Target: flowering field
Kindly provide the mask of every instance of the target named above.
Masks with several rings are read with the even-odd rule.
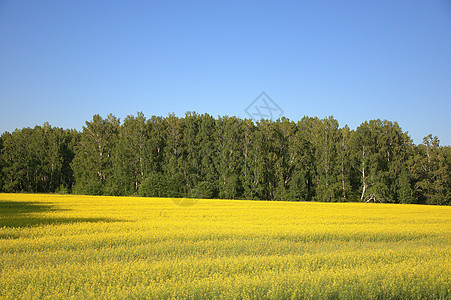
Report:
[[[252,299],[307,298],[371,298],[375,299],[424,298],[450,299],[451,294],[451,207],[352,203],[313,203],[211,200],[182,200],[159,198],[75,196],[67,195],[0,194],[0,299],[84,298],[196,298],[247,298]]]

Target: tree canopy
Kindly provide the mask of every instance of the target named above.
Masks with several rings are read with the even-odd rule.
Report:
[[[6,192],[53,192],[104,195],[130,195],[240,199],[331,202],[364,201],[450,205],[451,193],[451,151],[449,146],[440,146],[438,137],[426,136],[422,144],[416,145],[397,123],[384,120],[372,120],[364,122],[355,131],[346,126],[340,127],[338,121],[332,117],[322,119],[306,117],[297,122],[284,118],[273,121],[263,119],[257,122],[227,116],[215,118],[207,114],[188,113],[183,117],[170,116],[164,117],[152,116],[149,120],[141,113],[126,117],[122,124],[119,119],[110,114],[106,118],[96,115],[84,126],[81,132],[53,127],[46,123],[40,127],[17,129],[13,133],[5,132],[0,138],[0,190]]]

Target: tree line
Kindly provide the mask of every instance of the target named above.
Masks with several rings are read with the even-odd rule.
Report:
[[[364,201],[449,205],[451,197],[451,146],[440,146],[438,138],[431,135],[425,137],[422,144],[416,145],[396,122],[377,120],[365,121],[355,131],[346,126],[340,128],[338,121],[331,117],[322,119],[306,117],[297,122],[286,119],[254,121],[227,116],[215,118],[207,114],[188,113],[182,118],[171,115],[165,117],[153,116],[148,120],[142,113],[127,116],[122,123],[112,113],[105,118],[95,114],[86,124],[81,132],[53,127],[46,123],[40,127],[17,129],[13,133],[5,132],[0,139],[0,190],[4,192],[67,193],[99,195],[130,195],[174,197],[337,202]]]

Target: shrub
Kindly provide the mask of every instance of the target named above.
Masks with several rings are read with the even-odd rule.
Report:
[[[139,195],[143,197],[164,197],[168,196],[168,184],[166,179],[164,175],[159,173],[152,173],[142,182],[139,188]]]
[[[214,184],[210,182],[204,181],[199,183],[194,187],[194,188],[190,190],[190,197],[195,198],[207,199],[211,199],[215,197],[217,194],[216,188]]]

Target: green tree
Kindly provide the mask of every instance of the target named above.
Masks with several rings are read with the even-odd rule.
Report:
[[[216,161],[215,166],[218,176],[217,186],[218,190],[218,195],[220,198],[231,199],[235,199],[241,197],[243,191],[240,179],[241,178],[241,173],[245,171],[243,167],[244,161],[242,139],[243,141],[243,133],[241,129],[241,120],[234,117],[219,117],[216,122],[215,139],[216,148],[217,153],[215,157]]]
[[[180,191],[178,196],[182,197],[186,195],[188,174],[185,164],[186,151],[184,141],[184,129],[185,125],[183,120],[172,114],[163,119],[165,131],[166,141],[164,149],[163,172],[169,182],[170,182],[173,190]]]
[[[308,201],[312,200],[313,190],[312,182],[313,166],[313,147],[307,131],[305,127],[306,125],[307,119],[305,118],[297,123],[295,131],[291,133],[288,139],[288,155],[289,159],[287,164],[290,168],[288,180],[288,194],[287,199],[299,201]]]
[[[253,169],[254,165],[253,161],[254,157],[254,149],[253,145],[254,141],[254,132],[257,130],[254,124],[251,120],[245,119],[240,124],[240,130],[242,133],[242,147],[243,165],[243,169],[240,175],[239,179],[243,186],[243,197],[246,199],[257,199],[256,182],[254,178],[254,173]]]
[[[316,199],[316,188],[318,181],[316,161],[317,156],[316,152],[318,151],[316,145],[316,140],[318,140],[317,133],[317,129],[320,125],[320,120],[317,118],[307,117],[303,117],[297,124],[299,135],[297,139],[300,147],[300,158],[301,168],[299,172],[304,178],[302,185],[303,195],[303,200],[310,201]]]
[[[194,198],[209,199],[215,198],[216,194],[217,196],[216,185],[212,182],[207,181],[203,181],[201,182],[196,184],[196,186],[191,189],[190,192],[190,197]]]
[[[4,179],[4,189],[8,192],[16,192],[20,191],[33,192],[33,188],[35,185],[33,181],[34,177],[34,167],[36,164],[36,160],[34,157],[34,153],[31,148],[31,142],[33,138],[33,129],[29,128],[24,128],[20,130],[16,129],[14,132],[3,135],[3,141],[4,145],[3,154],[3,161],[4,165],[3,170],[5,178]]]
[[[417,179],[414,189],[419,201],[428,204],[450,205],[450,172],[449,158],[447,158],[447,148],[440,147],[439,138],[429,135],[423,139],[423,144],[418,146],[415,155],[415,171]]]
[[[22,191],[31,192],[53,192],[60,188],[60,186],[66,184],[69,189],[74,178],[71,178],[71,170],[66,168],[69,160],[73,159],[64,150],[69,151],[69,145],[72,141],[72,137],[69,132],[58,128],[52,128],[47,122],[42,126],[35,126],[33,129],[29,128],[14,131],[12,134],[6,133],[2,135],[3,147],[1,155],[3,178],[3,187],[5,191],[14,192]]]
[[[72,165],[74,171],[76,186],[77,193],[98,194],[108,193],[113,187],[113,160],[112,156],[114,147],[118,137],[119,127],[119,120],[110,113],[105,120],[98,115],[94,115],[92,121],[86,123],[84,127],[78,144],[75,150],[75,156]]]
[[[374,188],[377,171],[377,154],[378,150],[377,141],[377,131],[380,126],[380,120],[370,121],[371,122],[366,121],[357,128],[352,140],[354,166],[358,171],[360,175],[360,184],[361,188],[360,201],[365,201],[371,197],[379,199],[378,192]]]
[[[414,203],[416,202],[414,196],[413,198],[413,193],[412,184],[410,178],[409,173],[405,167],[401,172],[401,173],[398,180],[398,184],[399,188],[398,187],[399,202],[405,204],[409,204]]]
[[[75,184],[75,180],[73,170],[71,164],[75,156],[75,148],[79,142],[79,138],[80,134],[75,130],[64,130],[60,129],[59,132],[60,140],[61,142],[59,148],[59,155],[62,161],[61,168],[59,183],[58,189],[70,192]]]
[[[3,148],[4,150],[3,144],[3,140],[6,133],[5,133],[0,136],[0,192],[3,192],[4,190],[4,184],[5,176],[3,170],[4,163],[3,160],[4,154]]]
[[[355,192],[356,188],[352,184],[356,181],[352,167],[351,158],[351,143],[352,139],[353,131],[352,132],[346,124],[340,131],[338,142],[337,151],[338,160],[339,168],[339,178],[341,190],[339,194],[340,199],[345,202],[350,201],[354,201],[355,197]]]
[[[263,119],[257,123],[254,132],[252,144],[252,148],[250,153],[249,168],[252,180],[251,185],[252,193],[254,199],[267,200],[274,200],[275,182],[275,166],[277,155],[274,150],[274,144],[273,140],[275,135],[273,122]]]
[[[147,120],[142,113],[127,117],[121,127],[118,119],[110,114],[105,120],[95,114],[81,132],[52,127],[48,124],[6,132],[0,138],[0,191],[13,192],[74,192],[90,194],[140,195],[178,197],[182,196],[258,199],[265,200],[366,201],[370,200],[386,202],[440,204],[450,204],[451,178],[451,147],[441,147],[437,137],[427,136],[421,145],[415,146],[409,136],[394,122],[375,120],[364,122],[354,132],[345,125],[342,129],[333,117],[322,119],[305,117],[296,123],[284,118],[275,121],[263,120],[256,122],[230,117],[214,118],[207,114],[200,115],[189,111],[183,119],[170,115],[165,118],[153,116]]]
[[[142,113],[138,113],[136,117],[130,115],[125,118],[124,122],[120,128],[117,143],[115,143],[113,164],[115,183],[119,194],[126,195],[135,194],[138,192],[139,186],[151,171],[153,158],[149,143],[150,139],[149,128],[146,119]]]
[[[147,177],[142,183],[139,188],[139,195],[143,197],[167,197],[169,193],[170,187],[168,182],[166,178],[163,174],[155,172],[151,172]]]
[[[338,200],[342,191],[342,183],[340,180],[340,164],[338,152],[338,146],[340,139],[339,125],[337,120],[332,117],[329,117],[317,122],[313,132],[313,138],[315,150],[316,182],[316,201],[324,201],[329,202]]]
[[[182,162],[183,169],[187,186],[189,190],[193,189],[196,184],[201,181],[200,176],[200,160],[201,158],[199,154],[200,148],[198,137],[199,128],[201,120],[199,115],[194,112],[187,112],[185,116],[182,120],[184,122],[183,141],[184,148],[183,149],[184,154]]]
[[[372,120],[363,124],[358,127],[354,136],[354,156],[356,169],[358,169],[361,175],[361,182],[362,191],[360,201],[374,199],[385,202],[398,202],[400,184],[399,177],[404,169],[408,157],[406,156],[407,150],[411,142],[407,135],[403,133],[399,125],[395,122],[376,120]],[[407,187],[403,181],[403,191]]]
[[[214,191],[218,190],[216,185],[219,177],[217,170],[217,145],[215,140],[216,132],[216,120],[211,116],[207,114],[200,115],[200,120],[198,132],[196,139],[198,147],[198,156],[199,166],[198,173],[200,182],[206,182],[211,183]]]
[[[297,177],[293,180],[296,166],[295,162],[297,154],[296,147],[292,147],[296,142],[296,138],[297,128],[295,123],[286,118],[282,118],[274,122],[274,132],[273,136],[274,146],[273,150],[277,156],[274,165],[274,186],[275,184],[274,197],[275,200],[284,200],[286,201],[299,200],[299,196],[296,192]]]

